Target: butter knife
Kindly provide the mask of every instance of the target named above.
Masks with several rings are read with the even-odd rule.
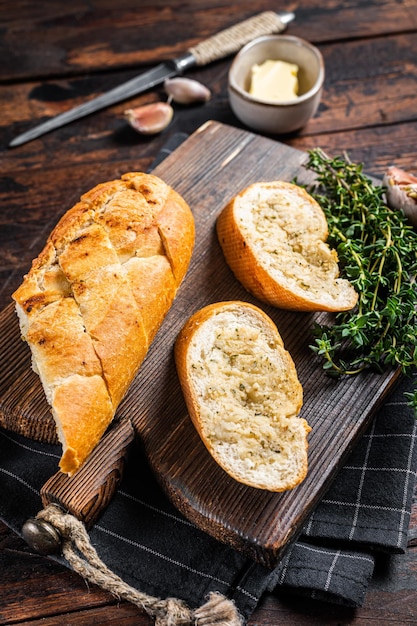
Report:
[[[259,36],[284,31],[286,27],[296,16],[293,12],[276,13],[272,11],[266,11],[226,29],[188,49],[185,54],[177,58],[167,61],[91,100],[54,117],[19,135],[9,143],[9,147],[16,147],[83,117],[114,104],[120,102],[162,83],[167,79],[181,74],[192,67],[206,65],[212,62],[226,57],[238,51],[242,46]]]

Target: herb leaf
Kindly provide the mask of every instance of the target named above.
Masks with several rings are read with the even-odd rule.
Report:
[[[318,325],[314,328],[315,342],[311,349],[325,359],[325,370],[334,376],[356,374],[370,367],[382,372],[387,366],[398,367],[406,374],[410,374],[417,364],[417,293],[415,282],[417,271],[417,235],[401,211],[392,209],[385,204],[383,187],[375,184],[362,171],[364,165],[352,163],[347,156],[331,158],[319,149],[310,151],[306,168],[316,173],[316,181],[308,191],[319,203],[325,212],[329,228],[328,244],[337,250],[341,270],[359,294],[358,303],[353,311],[337,313],[331,326]],[[417,409],[417,390],[409,396],[410,404]]]

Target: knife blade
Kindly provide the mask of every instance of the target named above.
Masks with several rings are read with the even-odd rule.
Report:
[[[169,60],[91,100],[56,116],[19,135],[9,143],[9,147],[16,147],[83,117],[139,94],[162,83],[167,79],[181,74],[193,67],[206,65],[212,62],[226,57],[236,52],[244,45],[256,37],[285,30],[287,24],[294,20],[295,16],[293,12],[276,13],[272,11],[266,11],[226,29],[188,49],[185,54],[177,58]]]

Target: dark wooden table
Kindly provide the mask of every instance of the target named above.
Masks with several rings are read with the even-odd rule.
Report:
[[[278,139],[303,151],[319,146],[332,155],[347,151],[352,160],[363,162],[368,174],[381,178],[390,163],[417,172],[417,0],[353,0],[347,4],[326,0],[302,0],[285,5],[259,0],[135,1],[79,0],[38,3],[27,0],[0,3],[0,101],[1,105],[0,136],[0,308],[6,305],[57,218],[76,201],[81,193],[99,182],[116,177],[128,170],[146,170],[168,138],[177,131],[191,133],[209,118],[240,127],[229,107],[226,87],[230,58],[188,73],[208,86],[213,95],[205,106],[176,107],[173,123],[162,134],[149,137],[140,136],[127,125],[122,113],[126,108],[162,99],[159,88],[67,126],[21,147],[8,149],[8,142],[17,134],[48,118],[107,90],[164,59],[177,56],[198,41],[257,12],[278,8],[296,11],[296,20],[289,28],[289,33],[306,38],[320,47],[326,64],[326,80],[321,106],[315,118],[297,135]],[[151,623],[137,607],[119,602],[100,589],[87,586],[78,575],[34,553],[7,526],[0,524],[0,624],[85,625],[117,623],[121,626]],[[355,610],[287,597],[265,596],[249,624],[334,625],[417,624],[417,548],[413,537],[417,536],[417,500],[412,513],[408,554],[378,565],[363,608]]]

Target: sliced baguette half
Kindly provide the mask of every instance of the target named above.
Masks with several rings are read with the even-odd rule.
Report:
[[[102,183],[85,193],[77,203],[63,215],[49,236],[45,246],[13,295],[23,337],[31,349],[33,369],[39,376],[52,411],[63,453],[59,464],[62,472],[72,476],[82,466],[110,424],[121,401],[137,373],[187,271],[194,243],[194,219],[189,206],[177,192],[156,176],[140,172],[128,172],[119,179]]]
[[[275,181],[254,183],[232,199],[224,209],[217,220],[217,233],[226,261],[236,277],[246,289],[260,300],[282,309],[305,311],[340,311],[352,309],[356,305],[358,295],[348,280],[340,278],[337,253],[327,245],[328,227],[325,215],[321,207],[303,188],[288,182]]]
[[[284,347],[282,339],[273,321],[259,308],[241,301],[232,301],[212,304],[200,310],[189,319],[178,336],[175,346],[176,366],[189,414],[203,442],[217,463],[234,479],[252,487],[278,492],[292,489],[304,479],[308,470],[307,448],[307,436],[311,429],[303,418],[298,417],[303,402],[303,393],[292,358]]]

